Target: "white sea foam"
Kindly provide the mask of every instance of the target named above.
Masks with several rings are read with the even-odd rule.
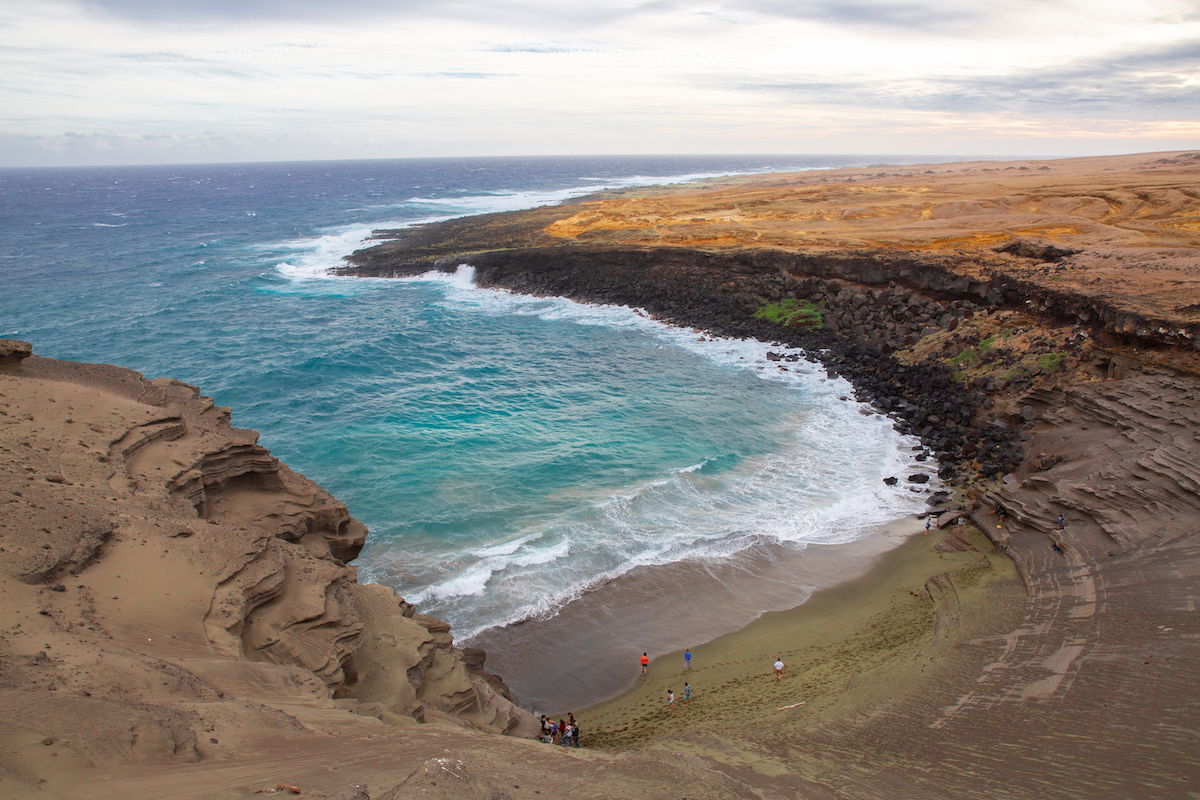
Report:
[[[390,210],[421,211],[421,216],[382,221],[368,225],[353,225],[340,227],[312,236],[263,246],[264,250],[293,250],[295,255],[275,265],[276,273],[287,280],[307,284],[320,280],[339,280],[331,271],[346,265],[343,258],[370,244],[369,238],[375,230],[395,230],[472,215],[518,210],[554,204],[607,189],[682,182],[751,173],[740,171],[726,171],[654,176],[638,175],[608,179],[581,177],[582,185],[553,190],[514,190],[444,198],[415,196],[397,202],[367,206],[359,210],[374,212]]]
[[[888,419],[851,400],[853,387],[804,359],[802,353],[758,341],[721,338],[656,322],[641,308],[582,304],[561,298],[534,297],[476,287],[473,267],[463,264],[453,273],[433,272],[405,280],[439,284],[446,304],[487,314],[531,316],[546,320],[633,330],[655,337],[662,347],[686,350],[729,368],[751,372],[762,380],[793,385],[809,399],[775,452],[707,470],[708,461],[673,470],[638,485],[590,489],[594,496],[571,516],[547,520],[513,538],[454,553],[431,549],[426,559],[415,558],[410,542],[382,545],[362,564],[365,578],[403,586],[411,601],[458,622],[460,638],[469,638],[487,628],[551,614],[572,599],[639,566],[664,565],[692,559],[722,559],[764,540],[802,547],[850,541],[866,535],[875,526],[921,508],[924,498],[904,485],[886,487],[883,477],[931,471],[930,465],[913,460],[914,439],[897,435]],[[291,253],[275,269],[297,292],[357,291],[353,288],[396,284],[330,275],[349,253],[365,245],[374,229],[394,229],[466,215],[547,205],[601,189],[716,177],[727,172],[611,179],[551,192],[514,192],[447,198],[412,197],[388,207],[421,212],[421,217],[332,229],[319,235],[268,246],[264,249]],[[769,351],[798,360],[768,360]]]
[[[722,559],[762,541],[785,543],[799,547],[843,543],[862,538],[877,526],[923,507],[925,489],[885,485],[883,477],[923,472],[934,478],[927,488],[937,486],[932,464],[914,460],[915,439],[895,433],[892,421],[853,399],[853,386],[803,358],[802,352],[755,340],[724,338],[659,323],[640,310],[622,306],[581,304],[564,298],[534,297],[474,286],[472,267],[462,264],[455,273],[429,273],[405,280],[440,285],[447,305],[491,315],[525,315],[577,324],[633,329],[654,336],[663,346],[684,349],[732,369],[749,371],[761,380],[791,384],[807,399],[781,427],[787,433],[772,453],[726,461],[717,469],[705,469],[721,457],[674,469],[636,485],[609,488],[598,493],[583,509],[512,540],[477,549],[448,565],[446,574],[412,595],[436,613],[464,622],[458,634],[465,639],[493,626],[554,614],[566,602],[637,567],[664,565],[686,560]],[[783,360],[768,360],[767,353],[778,353]]]

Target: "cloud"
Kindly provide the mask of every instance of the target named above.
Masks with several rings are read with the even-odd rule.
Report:
[[[1065,64],[1055,68],[969,76],[930,77],[908,82],[881,79],[834,81],[813,79],[736,84],[738,89],[781,93],[815,104],[969,113],[998,111],[1043,117],[1073,115],[1100,118],[1150,119],[1182,112],[1190,119],[1200,107],[1200,86],[1192,77],[1200,74],[1200,41],[1187,41],[1168,46],[1131,51]]]
[[[485,4],[468,0],[344,0],[338,3],[326,0],[172,0],[82,0],[86,7],[105,14],[138,21],[167,23],[288,21],[293,22],[339,22],[386,21],[418,18],[500,23],[539,27],[548,24],[585,25],[620,19],[643,11],[641,5],[632,1],[627,4],[615,3],[577,4],[555,0],[494,0]]]
[[[933,31],[960,27],[969,22],[978,21],[984,14],[987,4],[925,2],[925,3],[883,0],[802,0],[796,3],[783,0],[754,0],[738,4],[737,8],[768,16],[823,23],[841,27],[877,27]]]

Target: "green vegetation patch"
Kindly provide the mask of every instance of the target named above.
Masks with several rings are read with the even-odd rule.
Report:
[[[764,303],[753,313],[755,318],[764,319],[774,323],[790,327],[798,327],[810,330],[818,329],[824,327],[824,316],[826,309],[824,302],[815,303],[806,299],[785,298],[775,303]]]
[[[968,347],[956,355],[948,359],[949,363],[956,366],[965,366],[974,364],[980,360],[979,352],[974,348]]]
[[[979,341],[978,348],[979,352],[985,352],[991,349],[997,339],[997,335],[993,335]]]
[[[1056,372],[1064,369],[1064,364],[1067,354],[1060,352],[1046,353],[1040,354],[1037,359],[1039,367],[1043,370],[1049,372]]]

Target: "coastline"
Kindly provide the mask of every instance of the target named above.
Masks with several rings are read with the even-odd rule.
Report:
[[[876,714],[896,701],[929,691],[946,671],[978,669],[979,649],[968,641],[1008,630],[1022,615],[1023,590],[1012,563],[975,526],[967,526],[961,543],[941,550],[937,546],[954,533],[935,530],[928,536],[901,533],[898,545],[871,558],[857,575],[815,592],[808,601],[791,609],[766,613],[747,625],[693,649],[692,670],[683,673],[680,653],[674,652],[652,661],[649,674],[630,690],[577,712],[582,724],[589,726],[589,745],[618,751],[669,741],[673,749],[713,758],[718,737],[731,749],[742,735],[753,739],[765,723],[769,737],[797,727],[799,740],[812,740],[811,727],[843,720],[856,711]],[[664,700],[668,687],[679,696],[685,680],[695,688],[693,702],[669,711]],[[773,681],[771,665],[777,656],[787,664],[782,681]]]
[[[454,649],[448,627],[382,587],[359,584],[352,560],[364,532],[344,508],[258,446],[255,432],[229,427],[230,412],[183,383],[30,356],[25,342],[0,342],[3,576],[8,615],[0,639],[5,726],[0,794],[83,798],[98,785],[129,798],[253,796],[274,791],[318,797],[507,797],[532,800],[552,785],[557,794],[583,797],[987,799],[1037,796],[1174,800],[1189,795],[1200,775],[1194,668],[1200,654],[1200,278],[1185,268],[1200,247],[1194,233],[1174,233],[1176,266],[1129,290],[1106,262],[1112,242],[1093,228],[1059,272],[1049,247],[994,256],[989,280],[966,285],[971,307],[955,306],[905,351],[888,351],[897,366],[879,380],[909,381],[924,396],[937,393],[924,370],[963,368],[950,378],[986,399],[952,453],[964,469],[955,480],[972,520],[968,550],[912,535],[867,565],[863,574],[698,647],[692,673],[681,673],[677,651],[655,658],[649,676],[613,700],[574,710],[585,728],[580,750],[551,747],[494,731],[513,732],[532,717],[508,703],[497,676],[483,673],[483,653]],[[656,291],[684,317],[725,301],[733,312],[769,296],[819,291],[842,320],[874,297],[879,315],[860,326],[883,343],[935,316],[926,306],[947,301],[945,264],[915,261],[888,272],[888,249],[868,251],[833,279],[822,261],[747,255],[736,281],[720,271],[735,259],[708,264],[713,283],[691,290],[685,262],[703,259],[647,253],[635,289]],[[1007,426],[1021,457],[1001,480],[981,480],[987,427]],[[1150,179],[1194,181],[1200,153],[1150,161]],[[545,290],[550,282],[529,276],[546,261],[514,255],[493,279]],[[664,691],[688,680],[697,688],[693,703],[670,712]],[[911,424],[942,428],[925,406],[895,412]],[[1147,304],[1174,308],[1178,326],[1159,328]],[[789,670],[773,682],[770,661],[781,655]],[[1113,176],[1096,174],[1089,186],[1113,190]],[[1123,258],[1135,267],[1147,250],[1131,247]],[[1127,297],[1096,300],[1116,283]],[[975,255],[956,253],[952,259],[966,271]],[[1152,185],[1135,206],[1163,198]],[[1023,375],[1021,359],[1046,365]]]
[[[1200,556],[1195,426],[1200,423],[1200,314],[1194,194],[1181,194],[1200,168],[1200,152],[1170,152],[1008,164],[966,162],[930,168],[763,177],[712,187],[598,199],[578,207],[482,217],[420,229],[354,254],[339,274],[396,278],[470,263],[481,286],[587,302],[633,305],[674,324],[804,348],[937,454],[939,476],[960,489],[984,553],[1020,578],[986,593],[977,568],[913,575],[907,589],[891,580],[843,583],[788,612],[768,615],[713,645],[732,642],[718,691],[696,684],[717,710],[709,717],[666,711],[664,693],[681,679],[666,656],[664,682],[647,681],[607,703],[577,711],[589,746],[689,763],[745,786],[770,786],[769,796],[983,798],[1054,791],[1064,796],[1172,798],[1197,775],[1194,663]],[[799,682],[770,685],[769,660],[804,658],[805,616],[826,635]],[[814,329],[769,319],[789,303],[816,310],[823,324]],[[867,589],[849,616],[830,603],[849,586]],[[754,637],[795,613],[797,624]],[[776,653],[781,637],[792,638],[793,650]]]
[[[882,556],[900,546],[924,527],[922,522],[908,515],[875,527],[862,538],[849,542],[798,547],[769,541],[726,558],[638,568],[583,595],[546,620],[531,620],[483,632],[459,645],[485,649],[489,668],[504,676],[516,699],[528,709],[556,714],[612,699],[633,687],[638,677],[637,658],[648,651],[653,663],[684,647],[700,648],[715,637],[741,630],[765,614],[802,606],[815,593],[856,580],[871,569]]]

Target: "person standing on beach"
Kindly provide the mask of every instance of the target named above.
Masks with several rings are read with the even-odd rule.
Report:
[[[641,674],[643,675],[647,674],[648,670],[649,659],[647,653],[644,652],[640,659],[641,670]]]
[[[689,683],[685,682],[683,693],[683,704],[685,705],[689,704],[692,697],[693,690]]]
[[[689,671],[691,668],[692,652],[689,647],[683,652],[684,671]]]
[[[777,658],[773,665],[774,669],[775,679],[776,682],[780,681],[785,668],[785,664],[778,655]]]
[[[668,710],[672,713],[674,709],[675,697],[673,689],[668,689],[667,694],[667,698]]]

